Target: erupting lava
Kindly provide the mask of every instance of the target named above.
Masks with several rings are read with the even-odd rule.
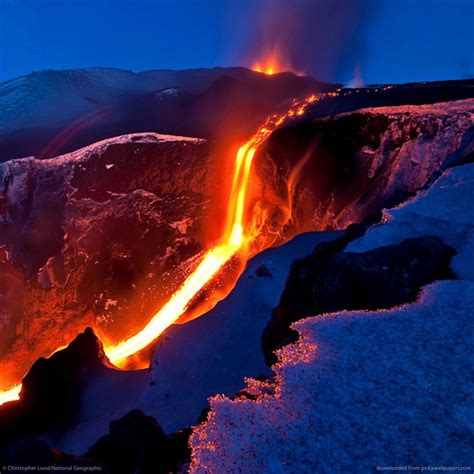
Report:
[[[245,203],[252,163],[257,147],[279,126],[287,119],[298,115],[302,115],[308,105],[316,100],[316,96],[312,95],[303,101],[294,100],[289,110],[284,114],[270,116],[251,139],[238,149],[234,166],[234,172],[228,207],[226,229],[220,243],[206,252],[196,269],[192,272],[164,306],[155,314],[144,328],[133,336],[116,345],[105,348],[106,354],[111,362],[117,364],[148,346],[157,339],[162,332],[181,317],[193,300],[217,274],[222,267],[240,252],[243,252],[248,245],[256,236],[251,215],[245,223]],[[0,392],[0,405],[6,402],[19,399],[21,385],[17,385],[9,390]]]
[[[252,65],[251,69],[257,72],[260,72],[269,75],[271,75],[282,72],[292,71],[292,68],[287,62],[283,61],[279,54],[276,52],[272,52],[266,56],[263,60],[258,61]]]

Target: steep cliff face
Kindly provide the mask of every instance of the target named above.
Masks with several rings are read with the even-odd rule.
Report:
[[[69,154],[48,160],[25,158],[4,163],[0,168],[0,243],[8,253],[4,259],[16,290],[7,290],[2,297],[9,300],[2,319],[2,385],[5,389],[22,376],[33,360],[61,347],[87,326],[93,326],[105,344],[118,341],[136,332],[177,288],[195,264],[201,251],[219,237],[225,218],[228,176],[224,173],[230,166],[221,155],[213,156],[205,140],[149,134],[128,135],[106,140]],[[254,162],[247,210],[256,214],[260,235],[254,242],[254,252],[309,230],[341,229],[406,198],[432,182],[443,169],[464,159],[472,152],[472,119],[474,99],[430,106],[405,106],[363,110],[330,118],[303,122],[275,132],[259,151]]]
[[[255,196],[249,208],[269,216],[265,223],[267,234],[273,234],[278,242],[306,230],[341,229],[387,207],[400,203],[421,188],[428,186],[447,167],[460,162],[474,152],[474,99],[431,105],[371,108],[332,117],[302,122],[275,132],[261,149],[256,160]]]
[[[213,186],[207,186],[209,150],[204,140],[148,134],[141,134],[110,139],[53,160],[37,160],[29,158],[7,162],[0,166],[2,211],[0,215],[0,239],[2,247],[2,299],[7,302],[2,308],[2,385],[6,387],[22,376],[37,357],[46,355],[68,342],[87,325],[93,325],[105,339],[115,340],[127,336],[140,319],[146,320],[153,308],[158,308],[180,283],[182,275],[192,264],[192,260],[203,248],[204,226],[209,210],[209,191]]]

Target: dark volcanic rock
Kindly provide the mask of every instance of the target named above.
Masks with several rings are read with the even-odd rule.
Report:
[[[261,277],[271,278],[272,276],[272,275],[269,269],[263,264],[257,268],[255,272],[256,276]]]
[[[289,328],[291,323],[309,316],[338,311],[363,309],[372,310],[392,307],[415,300],[421,287],[435,280],[453,278],[448,264],[456,251],[436,237],[427,236],[408,239],[397,245],[382,247],[363,253],[339,252],[327,247],[322,249],[316,248],[313,254],[293,264],[278,306],[273,312],[272,317],[262,336],[262,345],[268,364],[274,363],[276,359],[274,352],[279,347],[295,340],[297,333]]]
[[[407,105],[417,105],[430,104],[468,99],[473,97],[474,79],[427,82],[372,86],[367,88],[343,89],[337,94],[329,94],[314,106],[308,114],[311,118],[318,118],[353,111],[362,108]]]
[[[61,452],[51,448],[46,442],[34,439],[27,439],[13,443],[6,449],[0,449],[0,461],[2,465],[21,466],[48,466],[57,465],[68,459],[68,456]]]
[[[0,444],[7,444],[21,437],[32,435],[40,431],[60,432],[72,424],[81,402],[81,395],[85,377],[109,364],[103,350],[102,345],[90,327],[84,333],[78,335],[74,341],[66,348],[57,352],[47,359],[41,358],[35,362],[23,380],[19,401],[10,402],[0,407]]]
[[[47,160],[27,158],[0,164],[0,244],[8,251],[10,264],[24,272],[25,285],[19,289],[15,307],[7,306],[2,334],[6,335],[1,348],[2,388],[8,388],[21,378],[33,360],[49,354],[87,326],[93,327],[107,346],[129,337],[163,305],[193,267],[200,252],[220,237],[227,206],[227,183],[231,180],[233,160],[211,152],[205,140],[145,133],[128,135],[103,141],[66,155]],[[472,123],[474,100],[425,106],[405,106],[363,110],[349,114],[297,124],[275,132],[259,149],[254,161],[246,203],[258,236],[252,244],[250,255],[306,231],[342,229],[404,199],[430,184],[444,168],[459,163],[473,152]],[[42,336],[47,327],[48,338]]]
[[[87,329],[74,340],[67,348],[56,353],[48,359],[38,359],[24,379],[19,401],[7,403],[0,407],[0,464],[24,466],[32,465],[43,466],[99,466],[104,473],[165,473],[176,472],[184,464],[188,462],[191,454],[187,443],[192,429],[186,428],[166,436],[154,417],[146,416],[139,410],[133,410],[123,417],[110,423],[109,434],[102,437],[82,456],[75,456],[52,448],[44,441],[59,438],[72,426],[79,411],[83,392],[90,378],[103,373],[109,365],[101,344],[91,329]]]
[[[0,351],[4,356],[0,364],[3,389],[18,381],[36,358],[47,355],[66,343],[87,326],[92,326],[113,341],[127,337],[135,327],[139,318],[146,319],[177,288],[182,274],[202,248],[205,238],[213,238],[212,231],[206,224],[209,214],[219,217],[219,211],[210,207],[215,200],[210,197],[218,183],[209,164],[210,156],[206,141],[197,139],[165,136],[150,133],[114,138],[52,160],[36,160],[32,158],[11,161],[0,165],[0,246],[5,249],[0,255],[0,264],[5,271],[0,275],[0,298],[5,301]]]
[[[361,110],[328,118],[302,122],[275,131],[259,150],[255,160],[255,174],[250,201],[255,213],[265,213],[264,229],[277,237],[287,238],[304,231],[346,228],[349,224],[360,222],[368,216],[399,203],[431,183],[446,167],[458,164],[474,151],[473,126],[474,99],[463,101],[431,105],[388,107]]]
[[[110,423],[109,434],[102,437],[91,447],[85,455],[86,458],[91,459],[105,465],[112,473],[165,473],[176,472],[179,466],[189,461],[190,453],[188,446],[188,440],[190,433],[190,429],[186,429],[167,437],[157,422],[153,417],[147,416],[139,410],[133,410],[123,417]]]

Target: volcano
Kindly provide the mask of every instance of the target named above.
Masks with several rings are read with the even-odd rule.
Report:
[[[0,147],[3,158],[0,167],[0,298],[3,304],[0,363],[2,398],[0,421],[5,427],[2,455],[12,463],[26,460],[38,451],[54,465],[75,462],[98,463],[114,473],[127,433],[134,432],[143,443],[129,448],[135,453],[123,461],[130,471],[156,472],[182,469],[192,459],[191,469],[225,473],[228,468],[206,451],[226,452],[227,447],[213,438],[228,421],[216,419],[222,406],[217,397],[211,400],[211,411],[200,416],[208,398],[220,392],[233,399],[229,407],[261,403],[262,397],[276,398],[285,375],[272,376],[269,366],[278,360],[273,350],[282,346],[281,367],[291,366],[292,356],[309,367],[313,362],[313,342],[298,342],[290,325],[301,318],[329,311],[384,309],[415,302],[424,284],[457,277],[450,265],[461,244],[442,233],[412,241],[357,257],[343,250],[378,228],[392,225],[385,209],[420,200],[447,179],[452,168],[470,164],[474,151],[472,81],[385,86],[349,90],[290,73],[266,74],[238,68],[176,72],[156,71],[136,75],[122,71],[86,70],[38,73],[3,84],[4,113]],[[38,84],[53,94],[43,106]],[[243,376],[261,377],[241,391]],[[370,292],[374,288],[391,293],[379,300]],[[248,304],[249,293],[265,302],[264,311],[253,300]],[[149,451],[159,444],[162,454],[152,457]],[[181,350],[198,353],[197,358],[180,355]],[[367,278],[381,279],[381,286],[365,282]],[[20,114],[12,97],[21,96]],[[25,127],[41,118],[41,128]],[[315,257],[306,257],[317,243]],[[395,286],[405,289],[390,297]],[[194,388],[181,382],[193,378]]]

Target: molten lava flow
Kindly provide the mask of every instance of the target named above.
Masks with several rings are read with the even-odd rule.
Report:
[[[17,400],[19,399],[19,394],[21,389],[21,385],[17,385],[8,390],[4,391],[0,391],[0,405],[1,405],[7,402]]]
[[[172,296],[168,302],[156,313],[148,324],[139,333],[115,346],[106,348],[106,353],[111,362],[118,364],[123,360],[148,346],[169,326],[178,320],[180,316],[184,313],[192,300],[214,277],[224,264],[230,260],[246,242],[249,237],[244,234],[243,219],[247,186],[252,162],[256,149],[252,140],[239,148],[236,159],[233,181],[229,203],[228,220],[228,228],[221,243],[206,253],[198,266]]]
[[[154,342],[163,331],[179,319],[189,306],[192,301],[208,283],[212,281],[221,268],[238,253],[243,251],[248,244],[257,236],[251,215],[245,222],[245,202],[252,163],[257,147],[279,126],[287,119],[304,113],[308,105],[316,100],[316,96],[312,95],[304,101],[294,100],[290,109],[284,115],[271,115],[251,139],[238,149],[234,166],[234,172],[229,199],[226,229],[220,243],[205,253],[197,268],[187,278],[166,304],[154,315],[146,326],[135,335],[116,345],[105,348],[106,354],[111,362],[119,364],[128,357],[134,355]],[[22,385],[17,385],[9,390],[0,393],[0,405],[6,402],[18,399]]]

